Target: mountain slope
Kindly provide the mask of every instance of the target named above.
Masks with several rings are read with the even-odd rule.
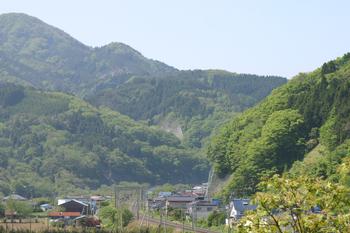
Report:
[[[221,71],[213,70],[205,71],[198,70],[194,71],[183,71],[179,72],[174,76],[168,76],[160,78],[150,77],[135,77],[120,85],[97,90],[95,95],[87,96],[88,101],[95,105],[105,105],[111,108],[129,116],[136,120],[146,120],[149,124],[162,126],[166,130],[179,134],[179,137],[183,136],[183,141],[188,145],[199,148],[203,146],[204,139],[209,136],[211,132],[214,128],[222,123],[228,118],[254,105],[270,93],[273,89],[283,84],[287,81],[282,78],[273,76],[269,77],[246,74],[237,74]]]
[[[287,171],[295,161],[303,159],[304,155],[320,143],[325,149],[324,160],[316,163],[315,170],[305,168],[311,173],[325,177],[336,176],[336,168],[341,162],[343,157],[349,155],[348,144],[347,140],[350,136],[349,124],[350,102],[349,90],[350,84],[350,55],[346,54],[341,58],[325,63],[322,67],[309,74],[300,74],[285,85],[277,89],[261,103],[225,125],[218,134],[214,137],[208,150],[208,155],[215,164],[217,173],[223,176],[231,174],[231,180],[223,192],[228,197],[233,190],[237,196],[244,196],[256,192],[255,186],[261,178],[272,173]],[[296,175],[298,168],[293,168]],[[298,163],[294,166],[298,167]]]
[[[30,88],[25,88],[11,84],[1,83],[0,88],[0,191],[6,194],[13,192],[28,194],[29,190],[33,195],[38,196],[42,195],[49,196],[56,192],[63,193],[78,189],[95,189],[103,185],[110,185],[121,181],[144,182],[153,184],[168,183],[194,183],[201,182],[207,178],[208,164],[204,158],[196,155],[196,151],[180,146],[180,141],[173,135],[134,121],[125,116],[106,108],[96,108],[75,97],[60,93],[45,92]]]

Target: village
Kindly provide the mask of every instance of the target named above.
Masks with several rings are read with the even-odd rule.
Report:
[[[13,194],[3,198],[2,204],[5,208],[0,215],[2,217],[1,226],[7,230],[13,229],[24,228],[31,230],[35,225],[40,226],[40,229],[61,228],[86,228],[99,229],[104,228],[105,224],[103,219],[101,219],[100,212],[105,206],[112,206],[116,208],[128,208],[133,215],[132,221],[137,221],[142,225],[149,225],[170,226],[177,228],[190,229],[194,231],[201,228],[205,229],[214,226],[226,225],[231,227],[242,217],[246,211],[256,209],[256,206],[250,204],[249,199],[243,199],[233,198],[226,206],[221,200],[209,197],[208,192],[208,183],[204,183],[199,185],[194,186],[190,189],[181,190],[176,192],[162,191],[156,192],[152,189],[132,188],[124,188],[114,189],[114,193],[110,195],[76,195],[60,197],[50,202],[45,202],[45,199],[39,200],[27,198],[17,194]]]

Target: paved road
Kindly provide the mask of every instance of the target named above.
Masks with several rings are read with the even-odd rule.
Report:
[[[163,226],[163,224],[169,227],[172,227],[181,230],[184,228],[184,230],[189,231],[191,231],[197,233],[221,233],[219,232],[210,230],[196,227],[194,231],[191,226],[187,225],[184,225],[176,223],[169,221],[164,221],[163,219],[162,224]],[[158,219],[153,218],[145,216],[144,217],[143,221],[144,225],[148,220],[151,223],[160,225],[160,220]]]

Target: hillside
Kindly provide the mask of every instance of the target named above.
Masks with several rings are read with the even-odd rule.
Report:
[[[245,196],[256,192],[255,185],[266,175],[288,171],[294,165],[290,175],[306,174],[330,179],[334,181],[344,180],[350,174],[347,170],[339,174],[339,166],[349,154],[350,150],[349,144],[350,130],[350,98],[349,94],[350,80],[350,54],[346,54],[341,58],[326,63],[320,68],[308,74],[301,73],[285,85],[275,90],[262,102],[255,107],[246,111],[240,116],[227,123],[213,139],[208,150],[208,156],[214,162],[217,173],[223,177],[231,173],[231,179],[222,194],[227,197],[233,191],[236,196]],[[303,162],[304,155],[311,152]]]
[[[180,71],[161,62],[146,58],[141,53],[122,43],[111,43],[105,46],[92,48],[81,43],[64,32],[43,22],[36,18],[23,14],[11,13],[0,15],[0,80],[4,80],[47,90],[60,91],[73,94],[87,100],[95,106],[105,106],[129,116],[135,120],[144,120],[150,125],[157,125],[179,137],[186,146],[199,148],[203,146],[206,139],[216,127],[243,110],[256,104],[271,92],[275,88],[285,83],[287,79],[279,77],[229,73],[225,71],[211,70]]]
[[[196,151],[181,146],[179,140],[174,136],[161,130],[136,122],[129,118],[107,108],[96,108],[73,96],[56,92],[47,92],[6,83],[0,83],[0,192],[7,194],[14,192],[25,195],[31,194],[35,196],[51,196],[55,193],[66,193],[73,190],[96,189],[103,185],[109,185],[123,181],[156,184],[167,183],[197,183],[205,180],[208,172],[208,164],[204,158],[196,155]]]

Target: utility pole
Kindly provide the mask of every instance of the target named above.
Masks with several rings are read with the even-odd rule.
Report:
[[[195,205],[194,203],[192,206],[191,216],[192,224],[192,230],[194,230],[194,213],[195,209],[194,211]]]
[[[184,211],[185,210],[181,209],[182,223],[182,232],[184,233],[185,231],[185,216]]]
[[[164,230],[165,233],[167,232],[166,229],[166,215],[165,218],[163,222],[163,226]]]
[[[139,218],[140,207],[142,195],[143,191],[141,187],[139,190],[139,193],[137,199],[137,207],[136,205],[137,209],[137,218],[139,221],[140,216]]]
[[[197,215],[197,203],[194,203],[192,209],[192,228],[194,231],[196,227]]]
[[[147,200],[146,206],[147,210],[146,208],[147,215],[146,213],[147,219],[147,229],[149,229],[149,217],[150,219],[149,212],[149,203]]]
[[[123,212],[121,207],[119,211],[120,213],[120,222],[121,230],[123,233]]]
[[[164,232],[166,233],[167,232],[166,227],[166,222],[168,218],[168,203],[166,202],[165,216],[164,225]]]
[[[164,211],[160,210],[160,221],[159,228],[161,229],[163,217],[163,212]]]
[[[115,208],[117,208],[117,189],[115,185],[114,188],[114,192],[115,204]]]

